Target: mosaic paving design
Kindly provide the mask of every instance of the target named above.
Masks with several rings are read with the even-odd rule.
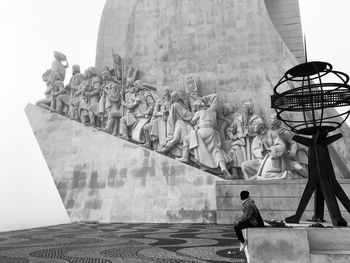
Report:
[[[233,233],[233,227],[228,225],[175,224],[68,224],[63,225],[0,233],[0,263],[50,262],[55,263],[63,262],[76,263],[106,263],[123,262],[156,263],[167,262],[171,263],[210,262],[246,262],[244,253],[239,251],[239,243]]]

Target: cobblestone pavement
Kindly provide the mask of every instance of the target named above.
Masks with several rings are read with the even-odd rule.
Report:
[[[78,263],[101,263],[124,262],[156,263],[165,262],[177,263],[184,262],[246,262],[244,253],[239,251],[239,243],[234,235],[232,226],[224,225],[180,224],[67,224],[54,226],[0,233],[0,263],[50,262],[57,263],[61,262]]]

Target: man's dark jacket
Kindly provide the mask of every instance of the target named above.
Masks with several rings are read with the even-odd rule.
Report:
[[[255,205],[253,200],[249,198],[248,198],[242,202],[243,207],[243,215],[239,218],[238,222],[240,223],[244,223],[249,222],[251,225],[259,227],[263,227],[264,225],[263,219],[262,218],[258,209]]]

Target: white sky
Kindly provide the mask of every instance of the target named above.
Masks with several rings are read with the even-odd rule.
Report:
[[[1,82],[0,86],[2,101],[0,108],[2,115],[2,123],[0,131],[0,162],[1,166],[0,201],[0,231],[65,223],[69,220],[43,157],[24,113],[24,108],[27,103],[33,103],[37,100],[43,98],[44,85],[41,79],[42,73],[50,67],[53,58],[52,54],[53,50],[58,50],[67,55],[70,65],[79,64],[82,70],[95,63],[95,52],[99,22],[105,0],[0,0],[0,25],[1,39],[0,43],[1,57],[0,63],[1,71]],[[307,36],[308,56],[309,61],[314,60],[327,61],[334,65],[334,69],[350,73],[348,33],[350,26],[349,12],[350,8],[350,0],[304,0],[300,3],[303,31]],[[67,79],[70,75],[71,68],[67,72]]]

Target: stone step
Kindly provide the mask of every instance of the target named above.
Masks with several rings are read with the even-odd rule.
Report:
[[[310,251],[310,262],[313,263],[346,263],[350,262],[350,250],[345,250],[347,251]]]

